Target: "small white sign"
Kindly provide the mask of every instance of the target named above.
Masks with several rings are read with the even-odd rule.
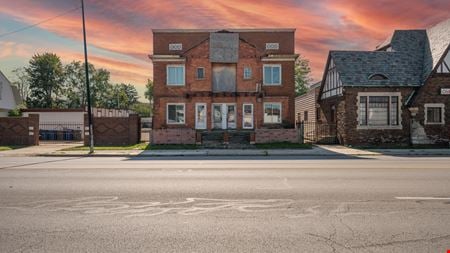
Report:
[[[182,44],[180,43],[170,43],[169,46],[169,50],[172,51],[177,51],[182,50]]]
[[[450,95],[450,88],[441,88],[441,95]]]
[[[266,43],[266,50],[279,50],[279,43]]]

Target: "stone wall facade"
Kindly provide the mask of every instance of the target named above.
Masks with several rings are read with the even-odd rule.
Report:
[[[418,144],[448,146],[450,142],[450,95],[444,95],[440,93],[442,88],[450,88],[450,74],[434,74],[427,82],[424,86],[419,89],[415,98],[411,106],[412,110],[416,112],[412,120],[411,138],[413,144]],[[444,111],[443,124],[429,124],[425,122],[425,107],[427,104],[442,105]]]
[[[94,145],[105,146],[111,146],[132,145],[136,144],[140,142],[140,117],[136,114],[130,114],[129,117],[93,117]],[[89,131],[88,118],[87,113],[84,118],[85,133],[84,138],[84,144],[89,146]]]
[[[178,129],[153,129],[151,133],[152,135],[151,140],[153,145],[154,144],[158,144],[156,145],[163,144],[196,144],[196,131],[192,129],[182,128]]]
[[[344,145],[365,146],[397,146],[401,145],[406,146],[410,144],[410,112],[408,108],[405,104],[413,92],[413,88],[372,88],[346,87],[341,97],[326,99],[320,102],[324,116],[329,123],[335,122],[337,126],[337,136],[340,143]],[[400,95],[400,102],[401,106],[399,113],[400,126],[393,128],[374,127],[370,128],[360,128],[358,120],[358,92],[366,92],[385,93],[398,92]],[[334,106],[334,116],[331,114]]]
[[[276,143],[283,142],[298,143],[299,141],[298,134],[298,130],[296,129],[256,129],[255,132],[255,143]]]
[[[0,145],[26,145],[24,146],[33,145],[39,145],[39,115],[35,114],[31,114],[26,117],[0,117]]]

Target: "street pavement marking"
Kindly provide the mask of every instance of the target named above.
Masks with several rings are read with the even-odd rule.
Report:
[[[156,201],[140,201],[136,202],[130,201],[122,201],[116,196],[94,196],[72,199],[62,199],[32,202],[19,206],[10,206],[4,207],[0,206],[0,209],[13,209],[26,211],[28,209],[41,209],[51,211],[55,211],[78,212],[83,214],[100,215],[123,215],[126,217],[155,216],[164,214],[197,215],[220,211],[231,210],[248,213],[283,209],[287,209],[294,201],[290,199],[224,199],[202,198],[187,198],[183,200],[162,202]]]
[[[396,199],[401,200],[450,200],[450,197],[395,197]]]

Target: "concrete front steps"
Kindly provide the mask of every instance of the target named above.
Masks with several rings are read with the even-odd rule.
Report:
[[[201,148],[206,149],[252,149],[256,147],[250,144],[250,136],[252,131],[227,130],[213,130],[211,131],[205,131],[201,132],[202,141]],[[225,138],[228,138],[228,142],[226,142]]]

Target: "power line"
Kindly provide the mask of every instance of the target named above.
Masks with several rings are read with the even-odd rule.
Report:
[[[31,25],[20,28],[19,29],[8,32],[1,34],[0,33],[0,38],[8,36],[25,30],[35,27],[39,25],[50,21],[63,16],[67,14],[75,11],[80,9],[82,7],[77,7],[67,11],[52,17]]]

